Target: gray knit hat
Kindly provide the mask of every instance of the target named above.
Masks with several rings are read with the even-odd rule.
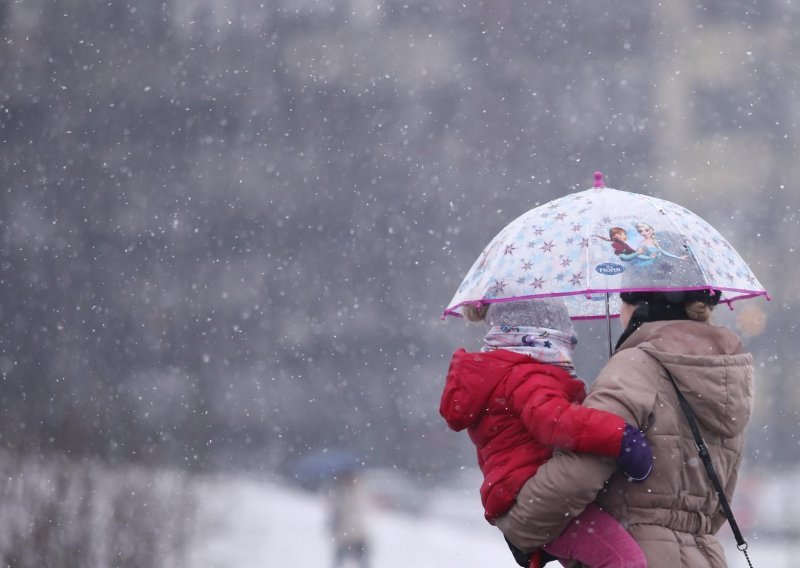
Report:
[[[528,326],[545,328],[560,331],[571,335],[575,334],[565,303],[557,298],[538,298],[532,299],[490,303],[486,317],[486,322],[491,326]]]

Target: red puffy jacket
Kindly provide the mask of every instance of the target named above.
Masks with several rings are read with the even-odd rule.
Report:
[[[526,355],[500,349],[484,353],[470,353],[460,348],[453,355],[440,405],[440,413],[452,429],[458,431],[466,428],[477,450],[478,463],[485,479],[480,492],[487,520],[491,523],[509,510],[522,486],[552,454],[555,447],[616,458],[619,454],[625,423],[620,416],[579,405],[586,395],[585,384],[557,366],[540,363]]]

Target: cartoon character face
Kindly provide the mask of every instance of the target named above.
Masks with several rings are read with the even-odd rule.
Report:
[[[655,232],[652,226],[645,223],[637,223],[636,228],[639,233],[642,237],[646,239],[650,239],[654,236]]]
[[[612,241],[625,242],[628,238],[626,230],[620,227],[614,227],[609,230],[609,236]]]

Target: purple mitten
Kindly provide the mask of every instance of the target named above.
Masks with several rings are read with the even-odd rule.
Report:
[[[617,460],[624,474],[631,480],[635,482],[642,482],[648,477],[652,469],[653,463],[653,455],[649,444],[644,434],[637,428],[630,424],[626,424],[622,439],[620,453]]]

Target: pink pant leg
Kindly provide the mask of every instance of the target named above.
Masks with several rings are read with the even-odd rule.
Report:
[[[559,537],[542,548],[548,553],[559,558],[576,560],[591,568],[647,568],[647,563],[644,554],[639,546],[629,533],[616,519],[591,503],[580,515],[573,519]]]

